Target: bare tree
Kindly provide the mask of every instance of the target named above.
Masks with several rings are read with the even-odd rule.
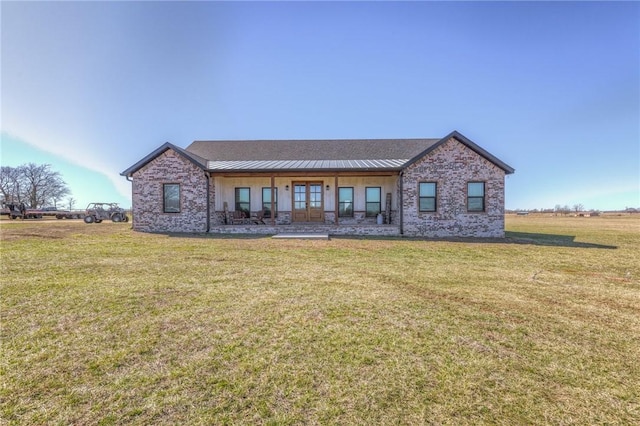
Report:
[[[0,191],[5,202],[18,204],[22,202],[24,197],[24,188],[27,187],[20,167],[2,166],[0,168]]]
[[[65,182],[60,179],[58,180],[54,180],[54,182],[50,182],[50,187],[48,193],[50,194],[49,197],[53,204],[53,206],[57,208],[57,202],[62,199],[70,193],[68,188]]]
[[[71,211],[74,208],[76,201],[73,197],[69,197],[67,201],[68,205],[68,209]]]
[[[6,202],[21,203],[26,203],[32,208],[37,208],[42,207],[49,203],[55,204],[65,196],[70,194],[69,189],[59,173],[51,169],[51,165],[47,164],[39,165],[33,163],[29,163],[16,167],[3,166],[0,175],[0,189]]]
[[[560,204],[556,204],[554,208],[555,215],[562,214],[562,206]]]
[[[581,212],[585,209],[584,208],[583,204],[575,204],[573,207],[574,211],[577,213]]]

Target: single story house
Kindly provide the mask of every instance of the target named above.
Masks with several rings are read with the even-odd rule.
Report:
[[[514,172],[512,168],[455,130],[442,139],[286,140],[196,141],[184,149],[167,142],[121,173],[132,182],[133,229],[146,232],[235,233],[323,232],[336,235],[402,235],[416,237],[504,237],[504,220],[505,176]]]

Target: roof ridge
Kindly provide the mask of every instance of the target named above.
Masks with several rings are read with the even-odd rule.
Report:
[[[351,142],[384,141],[432,141],[439,140],[442,138],[425,137],[423,138],[354,138],[356,139],[344,138],[318,139],[217,139],[211,140],[201,139],[192,141],[191,146],[195,143],[222,143],[245,142],[267,142],[271,143],[278,142]]]

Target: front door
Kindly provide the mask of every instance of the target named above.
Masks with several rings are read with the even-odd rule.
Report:
[[[293,182],[293,222],[324,222],[324,217],[323,199],[322,192],[322,182]]]

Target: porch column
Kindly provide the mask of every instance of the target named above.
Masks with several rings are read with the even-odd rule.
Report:
[[[273,174],[271,177],[271,204],[270,208],[271,214],[270,213],[271,219],[271,225],[275,227],[275,220],[274,201],[275,193],[274,188],[275,178]]]
[[[339,212],[339,196],[338,179],[338,175],[336,174],[334,178],[334,186],[335,198],[334,202],[335,218],[335,225],[339,225],[339,218],[338,220]]]

